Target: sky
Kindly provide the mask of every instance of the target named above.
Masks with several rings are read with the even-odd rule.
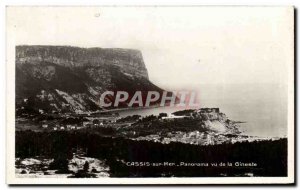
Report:
[[[7,29],[13,33],[8,39],[19,45],[66,45],[84,47],[123,48],[137,49],[141,50],[150,78],[153,83],[166,89],[180,89],[205,84],[255,84],[260,83],[287,84],[288,66],[293,58],[293,9],[281,7],[163,7],[76,7],[69,8],[64,7],[10,7],[7,11]]]

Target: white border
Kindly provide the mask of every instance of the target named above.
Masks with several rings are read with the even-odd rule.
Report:
[[[186,178],[102,178],[90,179],[54,178],[15,178],[15,169],[14,164],[15,160],[14,155],[15,151],[15,141],[14,137],[15,131],[15,89],[15,57],[14,53],[15,49],[14,35],[8,32],[8,28],[7,27],[6,40],[6,71],[7,75],[6,80],[6,141],[7,145],[6,152],[6,183],[11,184],[289,184],[294,182],[294,51],[287,62],[289,65],[289,81],[288,92],[289,90],[288,99],[288,177],[252,177],[254,178],[246,177],[208,177]],[[291,34],[291,49],[294,49],[294,36]],[[290,7],[292,12],[294,7]]]

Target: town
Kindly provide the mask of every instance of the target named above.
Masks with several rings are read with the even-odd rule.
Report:
[[[143,117],[139,115],[133,115],[122,117],[116,112],[108,112],[86,113],[73,115],[67,114],[53,115],[45,117],[41,114],[38,118],[33,118],[34,122],[28,123],[29,119],[19,118],[17,120],[17,130],[23,130],[28,129],[36,131],[44,131],[48,132],[55,131],[92,131],[102,136],[123,137],[137,141],[147,141],[158,142],[164,144],[168,144],[172,142],[178,142],[186,144],[203,145],[208,145],[233,143],[246,141],[250,142],[255,141],[268,140],[265,138],[261,138],[242,134],[239,130],[239,122],[232,121],[227,118],[225,114],[220,112],[219,108],[203,108],[199,109],[188,109],[174,112],[170,114],[165,113],[161,113],[157,115],[149,115]],[[31,128],[25,127],[30,126]]]

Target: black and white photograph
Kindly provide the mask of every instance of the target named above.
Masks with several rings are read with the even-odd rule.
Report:
[[[294,7],[289,6],[103,6],[8,6],[6,10],[7,76],[7,124],[6,128],[7,158],[7,183],[12,184],[289,184],[294,182]]]

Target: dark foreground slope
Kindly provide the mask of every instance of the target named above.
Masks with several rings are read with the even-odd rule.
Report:
[[[68,132],[64,131],[58,132],[41,132],[24,131],[16,133],[16,158],[36,158],[34,157],[54,158],[56,169],[60,172],[68,173],[68,161],[78,149],[85,150],[85,156],[104,160],[111,170],[109,172],[111,177],[147,177],[170,176],[185,177],[232,176],[287,176],[287,139],[259,141],[260,142],[246,142],[231,144],[227,144],[203,146],[178,143],[162,144],[149,141],[135,141],[119,137],[119,138],[106,137],[87,131],[75,132]],[[194,163],[201,163],[205,165],[182,165],[182,162],[189,164]],[[170,166],[163,163],[174,163],[175,165]],[[212,166],[215,162],[218,166]]]

